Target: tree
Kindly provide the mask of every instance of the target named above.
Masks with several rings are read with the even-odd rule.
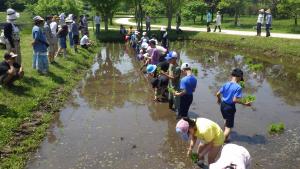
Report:
[[[160,0],[144,0],[143,7],[145,13],[147,14],[155,20],[155,17],[157,17],[163,14],[164,14],[165,10],[165,6],[161,4]]]
[[[163,5],[165,6],[166,10],[166,15],[168,19],[168,24],[167,29],[171,30],[172,19],[174,14],[181,7],[183,0],[160,0]]]
[[[237,26],[238,20],[239,15],[241,14],[241,10],[244,8],[246,3],[245,0],[221,0],[221,1],[218,6],[220,10],[221,9],[232,9],[234,12],[235,17],[235,21],[234,22],[235,26]]]
[[[277,6],[279,13],[287,15],[289,17],[293,17],[294,19],[294,24],[297,25],[298,25],[297,19],[298,21],[298,16],[300,13],[300,1],[298,0],[281,0],[279,4]]]
[[[98,12],[100,12],[103,18],[105,25],[105,31],[108,31],[108,24],[109,18],[112,18],[114,13],[118,6],[119,0],[85,0],[90,3],[93,8]]]
[[[203,15],[207,9],[207,4],[198,0],[192,0],[194,1],[190,1],[186,3],[183,7],[182,13],[183,17],[187,19],[188,20],[192,19],[195,25],[196,19],[196,17],[200,15]]]

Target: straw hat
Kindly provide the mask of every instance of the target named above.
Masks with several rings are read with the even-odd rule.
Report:
[[[263,13],[264,11],[264,9],[261,9],[258,11]]]
[[[267,13],[271,13],[271,10],[269,9],[265,12]]]

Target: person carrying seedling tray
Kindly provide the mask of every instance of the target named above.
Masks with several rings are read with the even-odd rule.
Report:
[[[179,87],[181,71],[180,67],[177,62],[177,53],[174,51],[170,51],[165,58],[166,60],[169,64],[169,68],[167,73],[163,73],[168,77],[169,81],[168,88],[169,98],[168,96],[169,104],[169,108],[175,111],[178,111],[179,105],[179,97],[176,97],[172,94],[176,91],[179,91]]]
[[[230,134],[231,130],[234,126],[234,121],[236,110],[235,103],[241,104],[247,106],[251,106],[251,102],[246,102],[246,103],[242,101],[242,88],[239,84],[240,81],[244,81],[243,78],[243,72],[241,69],[237,68],[232,71],[231,76],[231,81],[228,82],[224,84],[216,94],[217,98],[217,103],[220,104],[220,107],[222,115],[225,121],[224,128],[225,142],[229,142],[228,138]]]

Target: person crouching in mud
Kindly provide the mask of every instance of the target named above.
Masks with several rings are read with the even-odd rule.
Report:
[[[199,118],[193,119],[186,117],[182,118],[184,119],[179,120],[177,124],[176,125],[176,131],[181,137],[184,141],[188,141],[190,138],[190,144],[187,152],[187,156],[191,156],[194,146],[196,145],[197,139],[200,139],[201,141],[198,146],[197,152],[198,156],[198,160],[197,164],[198,166],[203,168],[204,166],[204,158],[207,154],[208,156],[208,164],[214,163],[218,153],[220,151],[225,139],[223,131],[218,124],[208,119],[204,118]]]

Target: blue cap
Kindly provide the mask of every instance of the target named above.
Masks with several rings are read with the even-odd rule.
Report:
[[[172,60],[170,59],[176,58],[177,60],[177,53],[174,51],[170,51],[165,58],[167,61]]]
[[[146,69],[148,74],[151,73],[152,73],[156,70],[157,66],[155,65],[149,64]]]

